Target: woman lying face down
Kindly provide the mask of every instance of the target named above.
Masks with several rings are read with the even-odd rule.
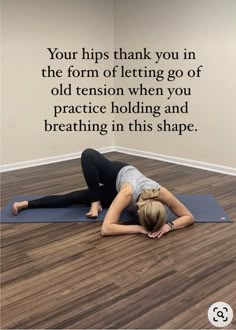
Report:
[[[145,234],[152,238],[159,237],[170,231],[182,228],[194,223],[194,217],[184,205],[168,190],[156,182],[147,177],[134,167],[126,163],[117,161],[111,161],[95,150],[91,149],[87,149],[82,153],[81,160],[82,170],[88,187],[87,189],[75,191],[64,195],[56,195],[48,196],[30,201],[25,201],[15,202],[12,207],[13,214],[17,215],[17,213],[23,209],[65,207],[72,205],[86,204],[90,204],[90,209],[86,216],[90,218],[96,218],[101,211],[103,206],[108,208],[106,215],[101,228],[101,233],[103,236],[128,234]],[[137,225],[127,225],[119,223],[121,213],[125,208],[129,211],[137,211],[139,222]],[[172,222],[166,224],[166,219],[165,204],[178,217]]]

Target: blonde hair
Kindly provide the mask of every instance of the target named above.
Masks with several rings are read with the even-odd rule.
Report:
[[[159,196],[160,190],[158,189],[148,189],[143,191],[139,197],[139,201],[137,203],[138,208],[139,212],[138,213],[140,224],[144,227],[149,231],[155,231],[162,227],[166,221],[166,213],[164,205],[159,201]]]

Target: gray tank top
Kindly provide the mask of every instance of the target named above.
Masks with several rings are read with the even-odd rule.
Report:
[[[132,198],[131,202],[127,208],[130,211],[136,211],[136,203],[139,196],[144,190],[149,189],[160,189],[160,184],[149,178],[148,178],[142,174],[139,170],[132,166],[128,165],[128,166],[123,167],[119,172],[117,176],[116,183],[116,188],[117,192],[119,192],[122,185],[123,184],[127,182],[131,185],[133,194],[132,193]]]

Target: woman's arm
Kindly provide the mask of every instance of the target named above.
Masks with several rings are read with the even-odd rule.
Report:
[[[160,192],[160,201],[168,206],[173,213],[177,216],[177,219],[173,221],[173,229],[179,229],[185,227],[194,223],[194,217],[188,209],[173,195],[170,191],[163,187],[161,187]]]
[[[121,189],[121,190],[113,201],[111,205],[108,210],[101,228],[101,235],[104,236],[116,235],[131,234],[138,234],[136,233],[148,234],[148,233],[142,226],[138,225],[126,225],[118,224],[118,221],[121,213],[129,204],[131,200],[132,196],[132,192],[131,187],[127,186],[125,188]]]
[[[164,224],[161,229],[157,231],[149,234],[149,237],[153,238],[157,237],[159,238],[168,232],[172,230],[183,228],[194,223],[194,217],[191,213],[174,195],[164,187],[161,187],[160,190],[160,197],[159,197],[161,202],[169,207],[172,212],[177,216],[176,220],[172,221],[172,229],[168,224]]]

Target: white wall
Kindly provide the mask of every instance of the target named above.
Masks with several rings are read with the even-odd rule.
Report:
[[[232,167],[236,167],[236,153],[235,147],[236,135],[235,125],[236,119],[234,90],[236,85],[235,65],[236,51],[236,2],[232,0],[207,0],[203,1],[193,0],[119,0],[39,0],[2,0],[2,83],[3,87],[2,118],[2,151],[1,164],[4,165],[79,152],[88,146],[99,148],[114,145],[198,161]],[[140,133],[123,132],[102,136],[97,133],[46,133],[43,129],[43,120],[47,118],[52,119],[52,108],[55,103],[71,103],[76,104],[83,100],[70,96],[70,102],[66,96],[52,97],[49,92],[55,82],[51,79],[42,79],[40,70],[49,64],[47,47],[56,47],[67,50],[77,50],[83,47],[111,50],[121,47],[130,50],[146,47],[153,51],[176,50],[180,52],[185,48],[196,52],[197,59],[193,62],[179,61],[172,65],[185,70],[200,65],[204,65],[200,79],[190,81],[186,79],[173,83],[171,87],[191,87],[193,93],[189,100],[189,114],[178,116],[178,122],[186,121],[195,123],[198,131],[181,136],[171,133],[144,132]],[[114,117],[108,112],[104,117],[93,116],[90,120],[111,122],[115,117],[116,121],[126,123],[135,117],[131,115],[118,115]],[[78,79],[78,84],[98,86],[108,82],[102,78],[92,79]],[[167,101],[164,97],[146,97],[140,99],[151,104],[159,104],[163,106]],[[123,80],[117,79],[111,83],[120,86],[136,85],[144,80]],[[93,102],[109,104],[111,97],[93,97]],[[78,115],[61,116],[61,121],[78,121]],[[138,119],[155,122],[160,119],[139,115]],[[132,97],[114,98],[117,103],[127,103]],[[169,61],[163,62],[159,65],[166,70],[170,68]],[[185,101],[186,97],[174,98],[180,103]],[[69,62],[62,62],[59,67],[66,68]],[[146,85],[153,86],[153,81],[145,81]],[[91,98],[85,97],[82,102],[89,102]],[[144,62],[136,62],[135,66],[144,65]],[[168,83],[164,82],[162,87],[169,87]],[[175,121],[175,117],[171,116],[169,121]],[[126,64],[129,69],[135,64]],[[71,81],[64,79],[64,84]],[[104,61],[104,69],[108,65]]]
[[[194,0],[190,1],[186,0],[122,0],[115,3],[115,47],[122,45],[125,49],[140,48],[146,47],[153,51],[177,51],[182,52],[184,48],[195,51],[197,57],[196,61],[181,61],[175,62],[161,61],[158,68],[163,68],[167,70],[174,67],[186,70],[203,65],[201,76],[197,80],[184,79],[171,83],[156,84],[157,86],[191,87],[192,91],[191,97],[174,97],[173,102],[180,104],[189,98],[189,115],[169,116],[169,121],[191,122],[195,124],[198,131],[179,136],[173,133],[140,133],[137,142],[137,133],[116,134],[116,144],[123,147],[139,149],[150,152],[227,166],[236,167],[236,131],[235,127],[236,119],[235,97],[236,75],[236,1],[207,0],[203,1]],[[162,105],[167,103],[166,97],[158,96],[144,96],[142,100]],[[156,86],[145,79],[135,80],[135,82],[126,80],[126,85],[136,85],[140,82],[152,86]],[[162,117],[155,119],[149,116],[139,116],[140,120],[160,121]],[[144,66],[145,62],[139,61],[136,65]],[[128,96],[122,103],[133,99]],[[124,80],[116,84],[124,84]],[[134,66],[126,64],[128,68]],[[119,120],[118,115],[115,120]]]
[[[53,133],[44,131],[44,119],[48,118],[50,122],[54,122],[52,112],[54,104],[73,104],[88,103],[92,99],[87,97],[81,98],[77,96],[53,96],[49,93],[51,88],[58,84],[56,80],[41,78],[41,69],[51,64],[52,67],[65,69],[71,64],[81,68],[87,66],[96,68],[93,64],[82,64],[78,61],[62,61],[58,64],[49,62],[49,52],[45,49],[49,47],[77,51],[83,47],[90,48],[113,49],[114,45],[113,31],[114,27],[113,18],[113,1],[105,0],[39,0],[2,0],[2,9],[3,27],[2,31],[3,39],[2,55],[3,61],[3,88],[2,143],[2,164],[7,164],[44,158],[79,152],[88,146],[93,146],[94,148],[105,147],[113,143],[113,135],[109,134],[103,136],[98,133],[65,132]],[[60,118],[59,122],[74,122],[81,118],[93,122],[104,122],[103,117],[71,114]],[[99,78],[92,79],[77,78],[73,81],[73,85],[94,86],[102,84],[103,79]],[[94,97],[93,102],[99,104],[107,103],[108,100]],[[106,115],[106,121],[110,122],[112,115]],[[59,80],[66,84],[70,82],[65,78]]]

